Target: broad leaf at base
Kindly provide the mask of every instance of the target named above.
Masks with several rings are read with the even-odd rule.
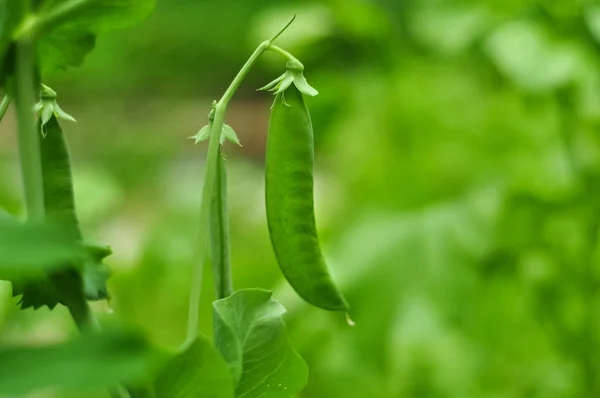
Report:
[[[45,135],[39,134],[43,173],[45,209],[47,218],[54,220],[65,226],[69,227],[74,238],[81,241],[82,237],[75,208],[70,162],[70,157],[66,138],[55,114],[52,112],[45,124],[40,120],[40,131],[44,129]],[[108,297],[106,282],[110,274],[108,266],[101,261],[112,253],[108,247],[97,246],[83,243],[85,254],[80,261],[73,261],[63,268],[70,270],[62,275],[61,280],[71,280],[73,284],[72,288],[76,290],[82,290],[88,300],[100,300]],[[21,309],[32,307],[36,309],[45,305],[52,309],[59,303],[65,303],[56,290],[48,275],[41,274],[30,278],[10,279],[13,284],[13,296],[21,296]],[[47,89],[42,92],[43,96],[55,97],[57,93]],[[46,98],[47,101],[54,98]]]
[[[185,398],[190,397],[213,398],[234,398],[234,382],[225,362],[220,354],[206,338],[200,336],[182,352],[175,355],[158,374],[154,382],[155,398]]]
[[[76,389],[104,388],[125,381],[135,380],[147,372],[155,360],[155,352],[143,338],[135,333],[114,330],[86,334],[67,342],[47,346],[35,347],[0,347],[0,395],[7,397],[15,397],[41,388],[54,387]]]
[[[293,348],[288,338],[285,324],[281,317],[286,309],[271,297],[273,292],[259,289],[245,289],[237,291],[231,296],[213,303],[215,343],[227,362],[236,382],[236,398],[290,398],[303,389],[306,384],[308,376],[308,369],[304,361]]]

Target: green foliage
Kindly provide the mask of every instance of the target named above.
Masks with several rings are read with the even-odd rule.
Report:
[[[139,325],[161,346],[178,346],[184,333],[193,249],[189,237],[196,236],[202,145],[186,150],[184,131],[193,131],[201,94],[206,107],[229,83],[252,48],[298,11],[299,18],[278,43],[300,57],[320,95],[308,99],[315,135],[315,209],[325,259],[349,303],[357,326],[350,330],[340,317],[308,307],[284,281],[270,245],[263,200],[265,126],[271,100],[253,89],[283,72],[279,55],[264,57],[248,75],[227,115],[227,121],[240,135],[245,147],[223,146],[229,181],[227,198],[234,286],[274,288],[274,297],[288,309],[285,319],[290,340],[312,370],[306,388],[297,394],[298,398],[594,397],[599,395],[598,283],[599,257],[597,230],[600,163],[600,62],[597,6],[589,1],[430,1],[330,0],[308,3],[254,0],[224,6],[220,0],[158,2],[159,12],[138,30],[104,35],[82,69],[44,75],[60,92],[64,108],[78,117],[79,124],[70,127],[77,202],[85,235],[112,244],[111,306],[118,317]],[[4,307],[0,301],[0,332],[7,342],[19,335],[39,340],[67,325],[61,311],[13,312],[7,290]],[[14,214],[21,210],[11,151],[0,162],[0,204]],[[211,332],[212,282],[208,276],[204,281],[199,329]],[[11,111],[0,135],[10,137]]]
[[[8,347],[0,348],[1,361],[0,368],[0,394],[8,396],[20,396],[40,388],[57,387],[64,389],[91,389],[107,387],[124,380],[129,381],[135,380],[150,370],[149,364],[153,362],[154,353],[146,341],[136,333],[113,330],[84,335],[67,342],[39,347]]]
[[[108,298],[106,283],[109,272],[102,260],[112,253],[110,249],[84,243],[76,211],[69,150],[59,119],[75,122],[58,104],[56,91],[41,83],[40,101],[35,107],[33,93],[38,70],[54,70],[78,65],[90,48],[96,32],[144,17],[153,1],[100,1],[84,0],[28,1],[21,3],[9,0],[6,5],[10,22],[3,26],[0,50],[1,61],[11,78],[8,92],[15,95],[18,119],[18,141],[27,215],[30,220],[50,220],[62,226],[68,239],[83,254],[66,256],[64,247],[51,240],[49,260],[29,255],[26,232],[37,234],[37,230],[24,230],[11,241],[17,248],[7,252],[22,263],[29,261],[37,273],[30,275],[20,267],[18,278],[8,277],[13,286],[13,296],[22,295],[21,308],[64,305],[84,336],[83,341],[74,340],[60,346],[34,350],[5,349],[6,366],[21,375],[33,361],[42,368],[27,388],[19,378],[15,384],[5,381],[0,393],[21,394],[44,387],[64,387],[74,389],[108,387],[112,396],[121,396],[125,392],[121,385],[137,375],[126,394],[135,397],[185,397],[198,394],[208,397],[290,397],[305,387],[307,376],[306,364],[290,345],[281,316],[285,310],[264,290],[246,290],[232,293],[225,169],[221,148],[226,137],[239,145],[239,140],[231,127],[224,125],[225,110],[234,93],[257,60],[292,23],[295,17],[271,39],[262,43],[244,66],[219,102],[214,102],[208,125],[197,134],[196,143],[209,138],[209,147],[200,216],[199,249],[192,279],[186,342],[158,374],[151,387],[148,381],[150,358],[142,352],[134,352],[135,362],[130,361],[128,349],[142,351],[148,347],[137,345],[131,339],[121,342],[118,335],[97,332],[97,321],[87,301]],[[214,271],[219,301],[215,303],[215,337],[217,349],[198,334],[198,312],[209,220],[211,225]],[[301,69],[295,68],[295,85],[308,86],[301,74],[303,66],[297,62]],[[312,153],[312,136],[306,136],[305,143]],[[36,130],[31,118],[32,110],[39,119]],[[280,48],[272,47],[288,58],[294,58]],[[110,343],[122,350],[117,354],[111,351]],[[73,357],[77,350],[83,357],[83,361]],[[312,184],[307,191],[312,205]],[[292,83],[283,78],[284,90]],[[52,263],[52,269],[37,265],[42,264]],[[15,57],[7,50],[14,45]],[[92,352],[80,351],[82,344]],[[103,355],[97,355],[98,348],[104,349]]]
[[[97,35],[104,32],[137,24],[146,18],[155,6],[155,0],[124,0],[120,1],[100,0],[66,0],[34,1],[30,10],[24,9],[27,2],[19,0],[1,0],[0,5],[0,65],[4,65],[0,69],[12,73],[12,55],[8,53],[12,42],[17,41],[24,37],[33,37],[39,39],[37,43],[37,55],[40,62],[39,66],[43,73],[51,72],[81,65],[86,55],[94,49]],[[3,80],[7,77],[3,74]]]
[[[499,69],[523,89],[534,92],[554,90],[562,88],[571,83],[576,76],[582,56],[576,47],[567,42],[550,39],[548,33],[544,27],[530,21],[520,21],[504,24],[499,27],[486,39],[485,48],[486,52]],[[546,68],[539,69],[539,64],[546,65]]]
[[[218,155],[214,194],[211,200],[211,209],[209,221],[210,245],[211,264],[212,264],[215,295],[217,299],[221,299],[230,296],[233,292],[229,230],[229,221],[227,205],[227,174],[225,161],[221,148]]]
[[[222,127],[221,137],[220,139],[220,143],[222,146],[225,142],[227,140],[233,143],[242,146],[234,130],[228,125],[224,124]],[[195,143],[206,141],[210,138],[210,125],[207,125],[202,128],[199,131],[195,136],[189,137],[195,140]]]
[[[43,38],[38,45],[38,55],[42,62],[42,68],[44,72],[51,72],[57,70],[81,65],[86,55],[93,50],[97,35],[115,29],[120,29],[137,24],[145,19],[154,8],[156,0],[123,0],[119,1],[99,0],[86,0],[82,1],[64,0],[45,1],[37,13],[39,18],[42,20],[68,9],[68,17],[44,26]]]
[[[21,223],[5,215],[0,215],[0,251],[2,255],[0,262],[0,270],[2,277],[7,279],[29,277],[42,274],[46,271],[60,269],[70,262],[84,257],[85,253],[83,248],[78,242],[74,241],[68,229],[55,224],[43,224]]]
[[[102,300],[108,297],[106,282],[111,274],[108,266],[101,261],[112,253],[110,249],[101,246],[77,244],[82,255],[78,257],[54,263],[54,265],[63,267],[67,274],[76,279],[76,289],[81,290],[88,300]],[[12,283],[13,288],[12,293],[14,297],[20,296],[20,308],[24,310],[30,308],[38,309],[45,306],[51,309],[55,308],[57,304],[64,303],[48,275],[43,273],[15,276],[1,278]],[[72,236],[69,232],[66,236]]]
[[[213,302],[215,339],[215,344],[225,359],[233,375],[236,387],[235,397],[264,397],[283,398],[292,396],[297,393],[305,386],[308,375],[308,370],[304,361],[293,348],[287,336],[285,325],[281,317],[285,310],[279,303],[271,298],[272,292],[258,289],[243,289],[235,292],[230,297]]]
[[[210,398],[234,398],[234,385],[233,378],[223,358],[209,340],[200,335],[190,346],[185,348],[173,356],[155,378],[154,387],[156,398],[182,398],[196,396]]]

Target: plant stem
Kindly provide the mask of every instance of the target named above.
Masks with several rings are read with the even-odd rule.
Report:
[[[205,175],[200,208],[200,223],[194,260],[192,279],[192,287],[190,295],[186,344],[194,340],[197,335],[199,321],[199,311],[203,274],[203,269],[206,252],[208,229],[208,221],[212,196],[215,185],[216,167],[219,154],[220,139],[221,131],[227,106],[234,94],[258,59],[271,45],[271,40],[261,43],[239,72],[215,108],[215,117],[212,125],[205,170]]]
[[[83,282],[81,276],[69,270],[63,270],[49,275],[50,280],[60,294],[61,298],[78,328],[81,333],[98,329],[98,323],[87,301],[83,292]]]
[[[15,100],[17,111],[18,133],[18,143],[27,216],[29,220],[40,221],[44,219],[44,199],[42,171],[38,133],[35,123],[33,111],[35,100],[34,75],[34,44],[30,41],[16,42],[16,89]]]
[[[298,62],[300,64],[302,63],[290,53],[275,45],[271,45],[268,49],[269,50],[276,52],[280,54],[289,60],[292,61]]]
[[[98,322],[87,301],[84,297],[83,299],[75,303],[71,303],[68,305],[68,309],[80,332],[84,333],[91,330],[97,330],[99,327]]]
[[[4,95],[4,96],[1,103],[0,104],[0,121],[2,120],[5,115],[8,108],[10,104],[11,100],[10,96],[6,95]]]
[[[217,299],[221,299],[230,296],[233,292],[233,288],[230,255],[229,226],[227,207],[227,179],[225,159],[220,148],[219,152],[215,182],[211,208],[210,221],[211,259],[215,291]]]

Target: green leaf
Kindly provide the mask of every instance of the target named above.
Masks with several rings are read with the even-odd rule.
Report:
[[[273,299],[270,291],[258,289],[246,289],[235,292],[232,296],[213,302],[215,344],[225,358],[236,382],[236,397],[253,398],[289,398],[301,391],[307,382],[308,370],[304,361],[293,348],[289,340],[284,322],[281,317],[285,310],[282,305]]]
[[[212,125],[204,125],[198,132],[195,136],[188,137],[191,139],[194,139],[196,144],[203,141],[208,140],[210,137],[210,126]]]
[[[80,32],[75,29],[64,28],[59,29],[38,42],[37,47],[37,53],[40,60],[42,73],[47,74],[59,70],[65,70],[70,67],[78,67],[82,65],[87,55],[94,50],[96,41],[96,36],[88,32]]]
[[[70,4],[80,3],[72,7],[67,18],[60,19],[58,22],[47,27],[47,33],[43,35],[38,45],[38,56],[42,61],[42,72],[50,72],[81,65],[86,55],[94,49],[96,36],[100,33],[116,29],[120,29],[135,25],[141,22],[151,13],[155,6],[155,0],[50,0],[45,3],[39,14],[40,20],[54,14],[59,10],[67,9]]]
[[[221,131],[220,144],[223,145],[226,139],[233,143],[237,145],[242,146],[233,128],[226,124],[223,124]],[[211,123],[202,127],[195,136],[188,137],[191,139],[195,139],[195,144],[205,141],[209,140],[210,136]]]
[[[156,398],[184,398],[191,397],[214,398],[234,398],[234,381],[223,358],[220,354],[206,338],[199,337],[182,352],[174,356],[159,373],[154,382]]]
[[[21,223],[3,215],[0,219],[0,269],[0,278],[20,277],[38,275],[46,271],[60,269],[67,263],[83,258],[84,250],[80,243],[74,240],[68,230],[60,226],[48,224]]]
[[[124,28],[138,24],[146,18],[155,7],[156,0],[49,0],[42,2],[34,1],[35,23],[32,29],[39,29],[38,33],[37,52],[43,74],[81,65],[86,55],[94,49],[97,35],[103,32]],[[0,0],[0,69],[0,86],[5,76],[11,73],[11,69],[7,64],[7,56],[16,30],[25,17],[23,12],[21,0]]]
[[[32,308],[35,310],[45,306],[52,310],[61,302],[59,295],[54,286],[51,282],[47,275],[41,275],[35,278],[7,278],[12,284],[12,297],[20,297],[18,305],[21,310]]]
[[[69,15],[68,19],[61,19],[59,24],[50,26],[49,29],[67,26],[74,27],[83,30],[88,30],[99,33],[117,29],[123,29],[140,23],[149,16],[155,7],[156,0],[46,0],[38,13],[41,19],[61,9],[70,9]]]
[[[82,264],[82,269],[73,268],[73,262],[61,265],[68,266],[69,279],[74,284],[73,289],[82,290],[86,299],[94,301],[109,298],[106,282],[110,276],[110,268],[101,260],[113,252],[106,247],[83,244],[83,252],[86,256],[81,256],[77,263]],[[65,303],[48,276],[43,274],[36,274],[29,276],[15,276],[2,278],[10,281],[13,286],[13,297],[22,296],[19,302],[21,310],[32,308],[36,309],[46,306],[50,309],[54,309],[58,303]]]
[[[28,393],[40,388],[53,387],[72,389],[88,389],[108,387],[124,381],[135,380],[147,372],[154,361],[154,352],[146,341],[136,333],[120,331],[106,331],[102,333],[89,333],[64,343],[40,347],[9,347],[0,349],[0,395],[12,397]]]
[[[0,0],[0,86],[3,86],[6,78],[12,70],[12,65],[9,65],[8,55],[10,52],[13,31],[21,20],[22,19],[23,11],[22,7],[24,2],[17,0]]]
[[[226,124],[223,124],[222,131],[221,141],[220,141],[222,146],[226,139],[235,144],[241,146],[241,144],[233,128]]]

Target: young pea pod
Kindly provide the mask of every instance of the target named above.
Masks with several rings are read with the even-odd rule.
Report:
[[[54,219],[69,227],[73,234],[75,239],[81,240],[82,236],[76,214],[69,153],[67,144],[62,130],[56,117],[51,115],[43,126],[39,127],[43,132],[43,136],[40,137],[40,144],[41,158],[43,169],[43,177],[44,197],[46,217],[50,219]]]
[[[210,232],[211,254],[215,292],[218,300],[230,296],[233,292],[231,273],[230,256],[229,229],[229,225],[227,209],[227,178],[225,164],[225,160],[221,152],[222,148],[220,148],[217,163],[217,167],[214,192],[211,204],[211,211],[209,221]]]
[[[312,125],[308,109],[300,91],[293,85],[282,93],[277,94],[271,113],[268,137],[266,165],[266,200],[267,218],[271,241],[279,265],[286,278],[298,294],[308,302],[325,310],[345,311],[349,309],[348,304],[333,282],[321,251],[315,223],[313,187],[314,142]]]
[[[88,254],[87,258],[83,263],[80,270],[85,295],[88,300],[100,300],[108,298],[106,282],[110,275],[110,271],[107,265],[101,261],[113,252],[107,247],[89,244],[84,242],[76,212],[73,187],[70,156],[65,135],[55,113],[46,124],[41,126],[45,134],[40,136],[40,146],[41,154],[46,218],[54,219],[70,227],[72,231],[74,239],[81,240]]]
[[[108,295],[106,285],[110,272],[107,266],[101,260],[111,254],[110,248],[82,243],[88,254],[82,264],[73,264],[68,269],[54,273],[45,278],[13,281],[13,296],[21,296],[21,309],[32,307],[36,309],[46,305],[52,310],[59,302],[68,305],[79,305],[82,301],[80,295],[85,294],[85,298],[92,300],[106,299]],[[39,128],[40,152],[42,167],[45,212],[48,219],[55,220],[68,227],[75,240],[82,241],[82,236],[76,214],[69,152],[65,137],[56,116],[53,112],[45,122],[40,119]],[[60,285],[60,289],[55,288]]]
[[[221,130],[220,144],[216,168],[215,185],[211,201],[211,208],[209,218],[209,230],[211,259],[213,274],[215,293],[218,299],[222,299],[230,296],[233,292],[230,260],[229,226],[227,207],[227,178],[225,164],[225,160],[222,153],[222,147],[225,141],[228,140],[236,144],[241,146],[240,142],[233,129],[229,126],[224,124]],[[216,101],[209,115],[209,123],[205,126],[194,136],[190,137],[197,143],[209,140],[214,120]]]

